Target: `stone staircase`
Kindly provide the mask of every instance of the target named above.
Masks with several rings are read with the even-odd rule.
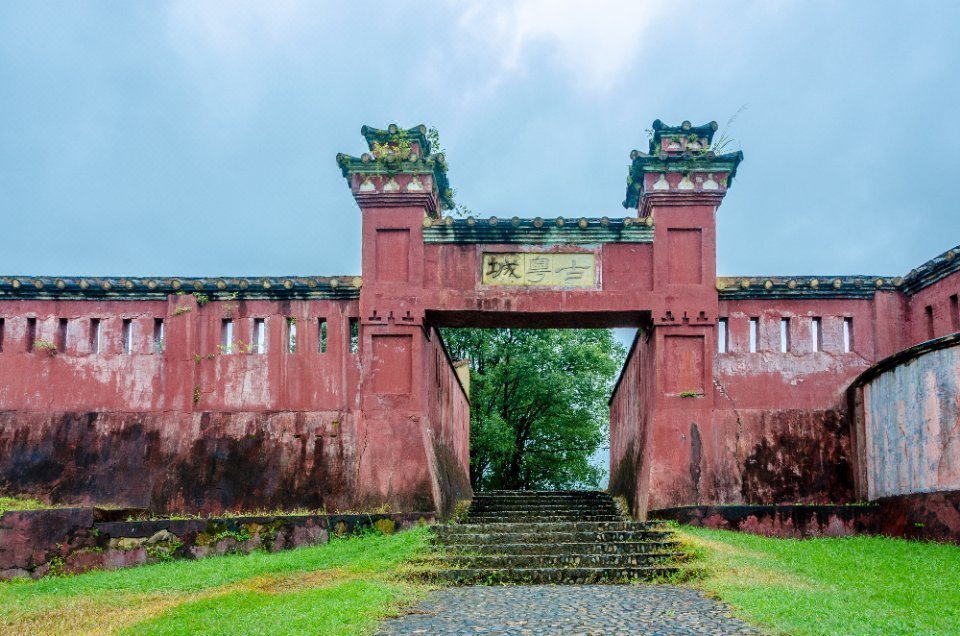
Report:
[[[608,494],[597,491],[493,491],[476,494],[464,523],[434,526],[434,543],[441,548],[440,555],[432,559],[432,577],[455,584],[545,583],[616,583],[657,578],[676,573],[682,554],[671,530],[658,522],[632,522],[621,512]]]

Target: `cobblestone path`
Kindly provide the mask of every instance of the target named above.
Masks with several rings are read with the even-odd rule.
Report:
[[[642,634],[646,636],[716,635],[728,636],[755,635],[759,633],[732,616],[723,604],[706,598],[696,590],[664,585],[591,585],[569,586],[533,585],[529,586],[487,586],[448,588],[434,592],[406,615],[387,621],[378,633],[384,636],[420,634],[438,635],[455,634],[540,635],[597,635]]]

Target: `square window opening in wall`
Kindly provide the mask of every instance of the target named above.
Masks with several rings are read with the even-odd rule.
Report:
[[[132,332],[133,330],[133,320],[128,318],[122,320],[122,329],[121,333],[122,347],[122,353],[129,356],[132,352],[133,342],[132,344],[133,336]]]
[[[718,331],[717,335],[718,351],[720,353],[727,353],[729,345],[728,336],[728,318],[720,318],[718,321]]]
[[[759,348],[759,318],[749,318],[749,353],[756,353]]]
[[[4,344],[5,326],[5,319],[0,317],[0,353],[2,353]]]
[[[65,352],[67,345],[67,336],[68,320],[65,318],[58,319],[56,337],[55,345],[58,352]]]
[[[37,318],[28,316],[26,324],[26,350],[30,352],[34,351],[34,346],[37,339]]]
[[[819,317],[813,317],[811,320],[811,350],[814,352],[820,352],[823,350],[822,329],[822,319]]]
[[[90,354],[97,354],[101,353],[101,319],[97,318],[91,318],[89,325],[88,350]]]
[[[350,318],[349,321],[350,344],[349,345],[351,354],[356,354],[359,350],[359,318]]]
[[[289,317],[286,319],[287,329],[287,349],[288,353],[293,354],[297,352],[297,321],[296,317]]]
[[[935,338],[935,327],[933,306],[929,305],[925,307],[925,311],[926,338],[929,340]]]
[[[232,354],[234,345],[234,325],[232,319],[223,319],[221,323],[220,344],[219,349],[221,354]]]
[[[949,297],[950,307],[950,314],[952,331],[956,332],[960,331],[960,298],[958,294],[954,294]]]
[[[848,353],[852,352],[854,347],[853,324],[853,317],[845,317],[843,320],[843,331],[842,335],[843,341],[843,352]]]
[[[264,354],[266,351],[266,341],[265,318],[255,318],[253,324],[253,335],[252,339],[253,345],[253,349],[256,354]]]
[[[318,349],[320,353],[325,353],[327,349],[327,322],[326,318],[318,318]]]
[[[165,329],[164,320],[160,318],[154,318],[153,339],[153,352],[159,354],[163,353],[165,346]]]

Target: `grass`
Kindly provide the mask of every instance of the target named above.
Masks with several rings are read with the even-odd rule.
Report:
[[[796,540],[767,538],[748,534],[684,527],[680,535],[701,557],[707,574],[693,584],[733,606],[737,614],[775,634],[808,635],[841,635],[960,634],[960,547],[943,544],[916,542],[880,537],[861,537]]]
[[[159,635],[202,634],[364,634],[372,632],[379,620],[420,596],[423,588],[395,575],[400,566],[427,548],[427,529],[419,528],[389,536],[377,535],[337,539],[328,544],[272,554],[264,552],[158,564],[123,570],[91,572],[70,577],[50,577],[36,581],[0,583],[0,632],[16,634],[142,634]]]
[[[10,497],[0,496],[0,516],[8,510],[33,510],[54,507],[50,505],[35,499],[20,497]]]

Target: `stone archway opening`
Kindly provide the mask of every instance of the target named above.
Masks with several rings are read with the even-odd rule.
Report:
[[[474,493],[487,490],[555,490],[606,489],[610,466],[610,406],[612,395],[642,317],[639,313],[613,316],[590,314],[575,316],[556,314],[514,316],[501,314],[446,315],[433,311],[428,318],[444,326],[440,329],[446,349],[470,398],[470,482]]]

